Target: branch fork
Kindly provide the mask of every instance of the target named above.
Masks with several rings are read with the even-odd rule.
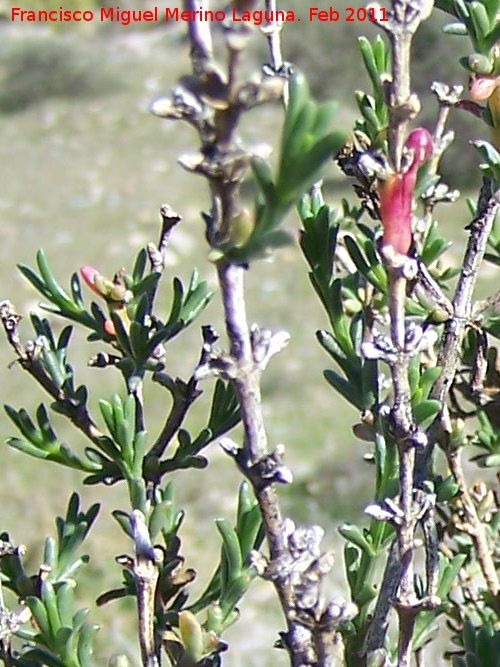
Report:
[[[254,463],[248,459],[248,453],[244,448],[240,448],[229,438],[225,437],[220,439],[219,444],[225,453],[233,458],[243,475],[249,479],[255,490],[260,491],[274,483],[289,484],[293,481],[293,475],[291,470],[286,466],[282,462],[285,452],[285,447],[281,444],[277,445],[273,452],[262,457]]]
[[[297,527],[291,519],[285,519],[282,528],[287,546],[285,553],[279,558],[270,561],[257,551],[252,553],[252,563],[261,577],[271,581],[279,580],[292,589],[291,599],[293,606],[292,614],[303,626],[311,629],[316,624],[334,626],[340,622],[352,619],[358,611],[354,604],[343,601],[332,602],[326,605],[322,592],[322,581],[334,564],[333,553],[321,551],[321,542],[324,536],[324,530],[319,526]]]

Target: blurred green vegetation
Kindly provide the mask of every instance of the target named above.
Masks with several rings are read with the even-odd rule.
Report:
[[[0,112],[7,113],[16,112],[49,98],[71,98],[75,101],[81,98],[91,98],[111,93],[124,83],[118,67],[102,66],[107,61],[104,44],[94,38],[81,39],[76,41],[71,34],[34,34],[30,39],[6,38],[0,48]]]

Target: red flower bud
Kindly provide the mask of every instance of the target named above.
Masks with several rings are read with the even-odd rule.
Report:
[[[409,151],[413,151],[413,160],[409,168],[416,171],[422,164],[428,160],[432,153],[433,149],[433,142],[430,133],[425,128],[417,128],[410,133],[405,143],[405,148]]]
[[[405,148],[410,154],[410,163],[404,172],[397,172],[393,174],[386,180],[379,182],[380,215],[383,227],[383,246],[391,246],[396,253],[402,255],[407,255],[410,249],[412,241],[412,216],[413,192],[415,187],[418,168],[431,156],[433,148],[432,137],[426,129],[419,128],[412,131],[405,142]]]
[[[112,320],[108,319],[106,319],[104,323],[104,329],[107,334],[111,336],[116,336],[116,332],[114,324]]]
[[[98,295],[105,298],[107,296],[100,287],[105,280],[99,272],[93,267],[86,265],[79,270],[84,281],[91,290]],[[107,334],[111,336],[116,336],[116,331],[112,320],[106,319],[104,323],[104,329]]]
[[[471,98],[474,102],[487,101],[487,107],[490,113],[490,117],[492,125],[491,130],[491,134],[492,142],[497,151],[500,151],[500,77],[489,75],[476,75],[471,77],[469,84],[469,90]]]
[[[90,289],[100,296],[102,296],[101,292],[98,289],[95,284],[95,279],[97,275],[100,275],[98,271],[93,267],[86,265],[80,268],[80,272],[82,277],[84,281]]]
[[[492,95],[499,84],[500,78],[496,76],[486,75],[477,75],[471,77],[469,81],[469,91],[471,99],[477,102],[487,100]]]

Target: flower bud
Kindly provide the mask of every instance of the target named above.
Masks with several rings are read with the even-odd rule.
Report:
[[[90,289],[100,296],[102,296],[101,292],[100,292],[95,283],[96,276],[100,275],[97,270],[93,267],[86,265],[80,268],[80,272],[82,277],[84,281]]]
[[[493,68],[493,64],[489,58],[481,54],[475,53],[468,57],[468,64],[471,71],[478,74],[483,75],[487,75],[492,73]]]
[[[493,94],[498,86],[499,81],[499,77],[490,75],[473,75],[469,81],[469,92],[471,99],[477,102],[488,100]]]
[[[422,164],[428,160],[432,153],[433,149],[433,142],[430,133],[424,128],[417,128],[410,133],[405,143],[405,148],[413,152],[413,161],[410,168],[416,171]]]
[[[254,216],[245,207],[233,217],[229,234],[229,243],[231,247],[239,248],[243,247],[250,237],[254,228]]]
[[[204,649],[203,630],[200,624],[192,612],[183,609],[179,614],[179,629],[184,647],[187,655],[195,664],[202,658]]]

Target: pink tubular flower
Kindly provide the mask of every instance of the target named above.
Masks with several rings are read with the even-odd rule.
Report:
[[[413,193],[416,182],[417,172],[420,166],[425,163],[432,153],[433,147],[432,137],[426,129],[419,128],[412,131],[406,141],[404,147],[410,154],[410,163],[404,172],[397,172],[391,175],[385,180],[379,182],[380,215],[383,227],[383,247],[390,246],[396,254],[407,255],[410,249],[412,241],[412,209]]]

